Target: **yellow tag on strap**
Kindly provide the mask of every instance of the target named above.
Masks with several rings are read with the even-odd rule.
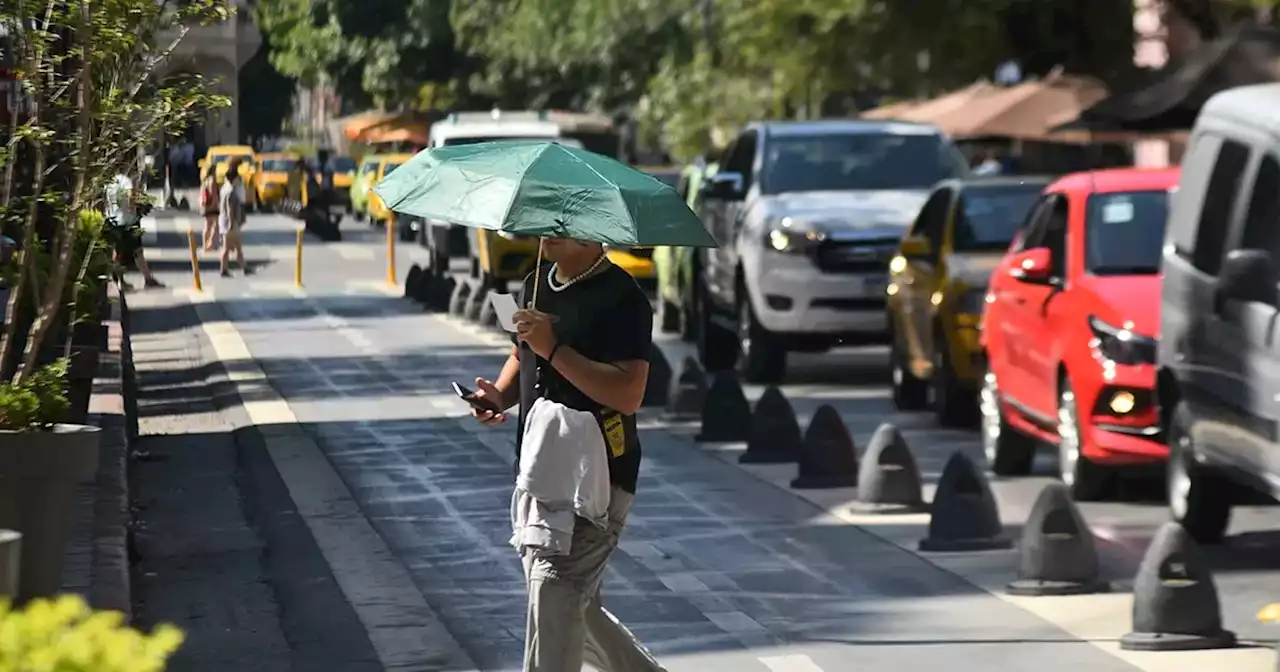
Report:
[[[603,416],[602,428],[611,456],[615,458],[622,456],[626,451],[625,427],[622,414],[615,412],[611,412]]]

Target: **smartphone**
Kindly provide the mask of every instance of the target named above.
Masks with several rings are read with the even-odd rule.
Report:
[[[497,414],[499,411],[495,406],[486,400],[476,398],[475,392],[463,386],[456,382],[452,382],[452,386],[457,396],[471,405],[472,407],[482,411],[489,411]]]

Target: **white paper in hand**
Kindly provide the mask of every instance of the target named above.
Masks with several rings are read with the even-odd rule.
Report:
[[[517,331],[514,319],[514,314],[518,310],[516,302],[512,294],[491,293],[491,303],[493,307],[498,324],[507,332],[515,333]]]

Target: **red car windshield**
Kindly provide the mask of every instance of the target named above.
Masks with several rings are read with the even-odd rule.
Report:
[[[1164,190],[1141,191],[1094,194],[1088,197],[1085,238],[1085,255],[1086,271],[1095,275],[1138,275],[1159,273],[1170,194]]]

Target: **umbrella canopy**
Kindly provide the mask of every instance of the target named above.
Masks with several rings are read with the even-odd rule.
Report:
[[[859,113],[859,117],[865,119],[895,119],[926,102],[922,100],[914,99],[887,104],[868,110]]]
[[[372,188],[392,212],[526,236],[585,240],[620,246],[677,246],[716,247],[715,241],[672,187],[655,178],[602,155],[549,141],[501,141],[425,149]]]

